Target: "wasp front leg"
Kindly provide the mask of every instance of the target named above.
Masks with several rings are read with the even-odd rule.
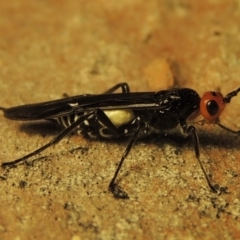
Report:
[[[199,139],[195,128],[194,126],[187,126],[186,122],[185,121],[181,121],[180,124],[184,132],[185,133],[192,136],[194,144],[195,155],[198,162],[206,180],[210,189],[216,194],[219,187],[213,185],[210,180],[200,159]],[[222,192],[225,191],[223,187],[222,189],[220,189]]]
[[[234,134],[240,134],[240,130],[233,130],[225,126],[220,123],[217,123],[218,126],[227,131]]]

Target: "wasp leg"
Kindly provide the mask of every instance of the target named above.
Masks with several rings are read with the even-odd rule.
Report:
[[[218,126],[225,130],[234,134],[240,134],[240,130],[238,130],[236,131],[229,128],[225,126],[220,123],[217,123]]]
[[[128,93],[130,92],[130,88],[128,84],[129,83],[122,82],[124,83],[121,83],[117,84],[108,90],[101,94],[109,94],[114,93],[117,89],[121,88],[122,93]],[[69,97],[71,96],[66,93],[64,93],[63,96],[65,98]],[[4,110],[5,108],[0,107],[0,110]],[[88,95],[87,93],[86,95]],[[90,93],[89,95],[91,95]]]
[[[116,182],[116,179],[118,175],[123,163],[125,159],[128,155],[130,151],[133,146],[133,145],[137,139],[139,133],[143,126],[143,124],[139,124],[139,125],[134,133],[131,138],[123,154],[119,163],[112,179],[109,185],[109,191],[111,191],[115,198],[120,198],[125,199],[129,198],[128,194],[123,190],[121,188]]]
[[[213,185],[210,180],[201,162],[200,157],[199,143],[199,139],[195,128],[194,126],[186,126],[188,125],[184,122],[182,122],[181,125],[183,129],[183,131],[189,135],[191,135],[193,139],[194,143],[194,145],[195,155],[202,171],[204,175],[210,189],[215,193],[218,193],[217,188],[219,188],[219,186],[218,185],[214,186]],[[226,190],[226,188],[221,188],[219,189],[221,192],[225,192]]]
[[[56,144],[61,141],[64,137],[70,133],[79,125],[86,119],[90,116],[94,114],[94,112],[91,112],[87,114],[83,116],[82,116],[75,122],[67,128],[65,129],[58,135],[48,143],[44,145],[38,149],[16,160],[9,162],[5,162],[0,165],[4,168],[8,166],[13,166],[18,163],[24,161],[33,156],[40,153],[51,146],[55,145]]]
[[[129,93],[130,91],[129,85],[128,84],[124,82],[125,83],[120,83],[114,86],[102,94],[109,94],[114,92],[118,89],[121,88],[123,94],[124,93]]]

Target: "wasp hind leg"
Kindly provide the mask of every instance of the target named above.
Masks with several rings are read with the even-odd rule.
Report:
[[[109,94],[113,93],[120,88],[122,93],[128,93],[130,92],[130,88],[128,84],[129,83],[124,82],[122,83],[117,84],[103,93],[101,94]],[[66,93],[64,93],[63,96],[64,98],[69,97],[71,97]],[[0,110],[4,110],[5,108],[0,107]]]
[[[44,145],[36,150],[20,158],[10,162],[5,162],[1,164],[2,168],[8,167],[12,167],[19,163],[28,159],[31,157],[36,155],[42,152],[46,149],[56,144],[62,140],[65,136],[69,134],[76,128],[86,119],[95,113],[91,112],[81,117],[75,122],[71,125],[65,129],[58,135],[54,138],[48,143]]]
[[[128,93],[130,92],[130,88],[128,84],[124,82],[122,83],[117,84],[102,94],[109,94],[113,93],[120,88],[121,88],[122,93]]]

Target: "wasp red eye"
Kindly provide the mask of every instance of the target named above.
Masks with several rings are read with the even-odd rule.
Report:
[[[200,111],[203,116],[207,121],[211,122],[217,120],[220,115],[224,109],[225,105],[222,94],[218,92],[206,92],[201,99],[200,106]]]

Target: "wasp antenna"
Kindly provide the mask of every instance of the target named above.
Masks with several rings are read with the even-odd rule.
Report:
[[[227,94],[223,99],[224,103],[230,103],[230,102],[232,98],[233,97],[238,96],[236,95],[240,92],[240,88],[237,89]]]

